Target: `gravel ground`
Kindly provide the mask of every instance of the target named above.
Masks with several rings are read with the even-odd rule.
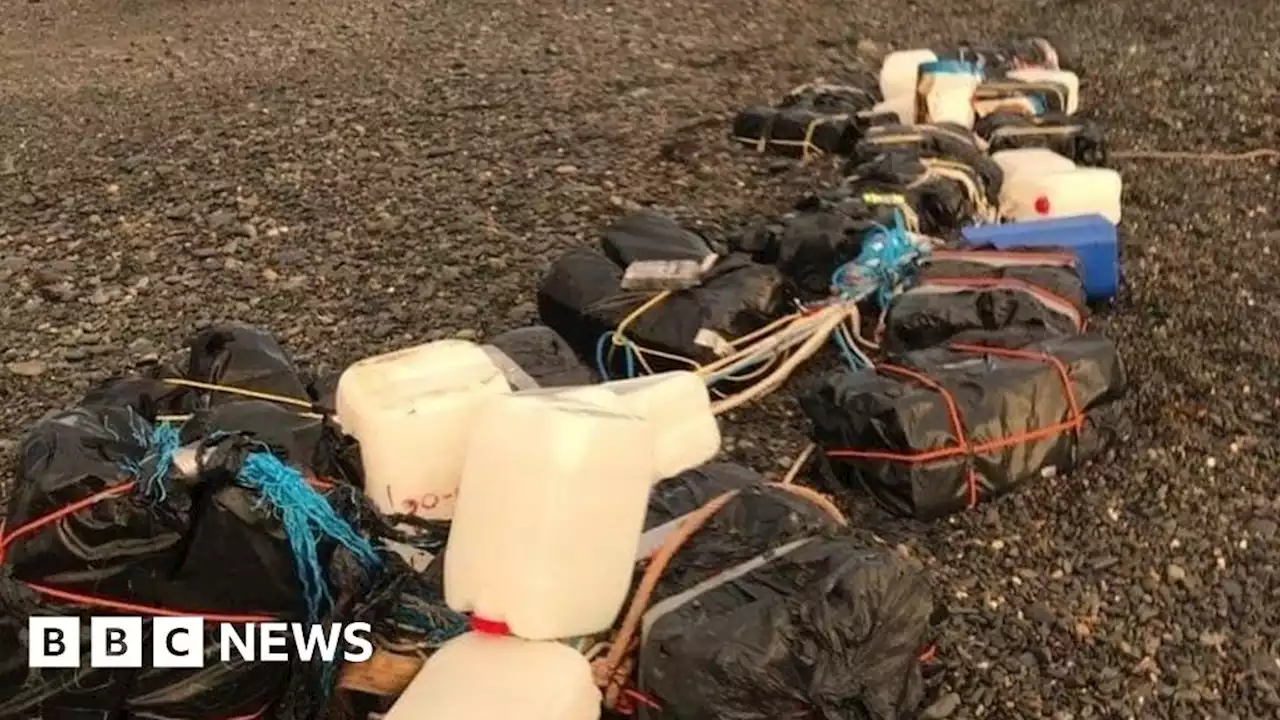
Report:
[[[24,425],[143,356],[176,346],[203,322],[236,319],[272,328],[313,368],[326,369],[407,343],[452,335],[482,337],[532,320],[534,285],[552,253],[591,240],[603,223],[636,205],[657,205],[716,233],[752,213],[779,210],[814,181],[813,169],[772,169],[729,148],[715,116],[818,76],[837,80],[886,47],[1039,28],[1077,45],[1089,102],[1119,148],[1239,150],[1278,145],[1280,7],[1268,0],[1080,0],[826,3],[812,0],[670,3],[312,0],[273,2],[122,0],[11,0],[0,28],[0,343],[0,443],[7,464]],[[1277,610],[1280,441],[1276,437],[1280,303],[1272,293],[1280,263],[1276,164],[1125,162],[1128,298],[1100,324],[1124,346],[1134,383],[1134,435],[1110,460],[917,534],[903,548],[924,561],[955,613],[941,647],[944,681],[927,716],[961,718],[1280,718],[1280,614]],[[743,413],[731,431],[734,455],[776,473],[800,445],[794,407],[781,398]]]

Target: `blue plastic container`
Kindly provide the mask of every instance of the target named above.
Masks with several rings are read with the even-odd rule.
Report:
[[[1080,259],[1085,289],[1090,301],[1111,300],[1117,293],[1120,280],[1120,267],[1117,229],[1107,218],[1098,214],[1011,223],[967,227],[962,230],[962,238],[970,245],[991,245],[1001,249],[1020,247],[1056,247],[1073,250]]]

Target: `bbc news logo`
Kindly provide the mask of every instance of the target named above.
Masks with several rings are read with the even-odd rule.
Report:
[[[339,659],[352,663],[367,662],[373,655],[370,623],[319,625],[276,622],[250,623],[219,623],[211,624],[218,630],[218,661],[279,662],[320,660],[331,663]],[[201,617],[151,617],[150,666],[158,668],[201,668],[211,660],[205,653],[206,632],[210,625]],[[144,661],[144,646],[147,642],[143,617],[101,616],[90,618],[89,659],[91,668],[142,668]],[[30,616],[28,623],[29,666],[35,668],[80,668],[82,662],[81,619],[77,617],[51,616]]]

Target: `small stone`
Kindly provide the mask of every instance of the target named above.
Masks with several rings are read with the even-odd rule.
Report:
[[[269,282],[273,282],[278,281],[280,277],[278,273],[274,270],[270,268],[264,268],[262,271],[262,276],[265,280]]]
[[[472,340],[476,339],[479,335],[478,331],[474,329],[462,329],[457,331],[454,335],[457,339]]]
[[[23,193],[18,196],[18,202],[22,204],[28,206],[33,206],[36,202],[36,198],[32,194],[28,193]]]
[[[1057,617],[1053,612],[1045,603],[1037,602],[1032,605],[1028,611],[1028,615],[1035,621],[1045,625],[1054,625],[1057,621]]]
[[[146,338],[137,338],[130,343],[128,347],[129,351],[137,355],[147,356],[155,354],[158,348],[153,342]]]
[[[66,282],[61,282],[54,284],[40,287],[37,291],[43,299],[53,302],[69,302],[75,299],[76,295],[76,290],[74,286]]]
[[[524,322],[537,313],[537,307],[532,303],[525,302],[518,304],[511,309],[508,314],[508,320],[513,323],[517,323]]]
[[[36,377],[46,372],[48,368],[48,364],[41,360],[36,359],[32,360],[9,363],[6,367],[10,373],[23,377]]]
[[[879,60],[884,56],[884,52],[876,42],[868,39],[862,39],[857,42],[856,49],[859,56],[869,59]]]
[[[96,306],[101,306],[110,303],[112,299],[112,295],[104,289],[97,289],[88,299],[89,303]]]
[[[940,698],[926,709],[921,716],[924,720],[939,720],[949,717],[957,711],[961,704],[961,699],[959,695],[955,693],[948,693]]]
[[[1185,581],[1187,577],[1187,573],[1185,569],[1176,564],[1170,564],[1166,570],[1166,576],[1169,582],[1173,583],[1177,583]]]
[[[1249,525],[1249,531],[1265,540],[1270,540],[1276,535],[1278,526],[1276,522],[1272,520],[1264,518],[1259,518],[1252,521]]]
[[[576,174],[580,171],[576,166],[569,164],[564,164],[555,168],[555,173],[562,175],[572,175]]]
[[[213,229],[222,229],[231,225],[236,219],[236,215],[230,211],[220,210],[209,215],[208,220],[208,225]]]

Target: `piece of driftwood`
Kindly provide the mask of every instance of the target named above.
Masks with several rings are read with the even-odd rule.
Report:
[[[382,649],[376,649],[373,655],[368,661],[360,663],[349,663],[344,666],[339,681],[339,686],[342,690],[360,692],[383,697],[395,697],[400,695],[420,670],[424,662],[420,657],[396,654]]]

